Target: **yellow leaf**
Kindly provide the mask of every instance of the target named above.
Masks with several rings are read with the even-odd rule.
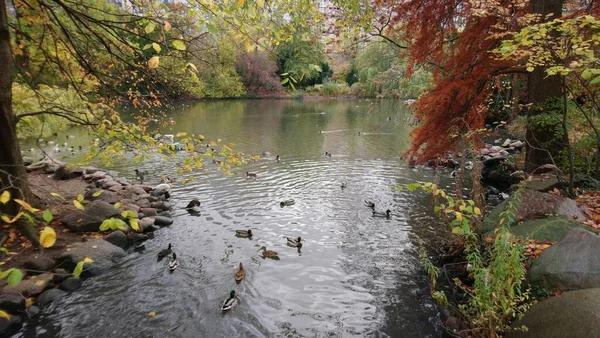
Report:
[[[474,213],[477,215],[481,215],[481,210],[477,207],[474,208]]]
[[[28,211],[34,213],[39,211],[41,210],[32,207],[31,205],[24,201],[19,199],[14,199],[15,202],[19,204],[23,207]]]
[[[148,317],[152,317],[156,316],[156,312],[153,311],[148,313]]]
[[[56,234],[53,228],[49,227],[45,227],[40,233],[40,239],[39,237],[40,246],[41,244],[44,248],[48,248],[54,245],[56,240]]]
[[[10,314],[7,313],[7,312],[0,310],[0,318],[4,318],[8,320],[9,322],[11,319]]]
[[[264,0],[257,0],[256,3],[259,8],[264,8],[265,3]]]
[[[88,257],[85,257],[83,261],[85,263],[91,263],[95,261]]]
[[[462,213],[458,212],[456,212],[456,220],[461,221],[463,220],[463,216]]]
[[[218,146],[216,145],[218,144],[214,141],[210,141],[210,145],[214,147]]]
[[[254,45],[251,40],[247,39],[245,42],[245,47],[247,52],[252,52],[254,48]]]
[[[148,62],[148,66],[150,69],[154,69],[159,67],[159,57],[157,56],[153,56]]]
[[[33,297],[29,297],[28,299],[27,297],[25,304],[27,308],[34,304],[34,299]],[[43,285],[44,281],[43,281],[39,281],[42,282]]]
[[[13,219],[10,219],[8,216],[4,215],[0,216],[1,219],[5,222],[10,224],[13,223],[19,219],[23,214],[23,212],[18,213]]]
[[[187,132],[180,132],[176,134],[176,137],[183,137],[187,135]]]
[[[77,208],[81,210],[84,210],[84,206],[78,201],[77,200],[73,200],[73,205]]]
[[[171,24],[167,21],[165,21],[164,24],[164,30],[168,32],[171,28]]]
[[[10,199],[10,192],[7,190],[5,190],[0,196],[0,203],[4,204],[8,202]]]

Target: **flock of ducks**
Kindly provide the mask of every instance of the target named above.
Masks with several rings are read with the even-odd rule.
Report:
[[[170,242],[167,248],[158,252],[158,259],[159,261],[171,255],[167,268],[170,273],[174,272],[180,265],[175,252],[173,250]],[[175,179],[167,177],[159,182],[161,183],[153,188],[152,193],[156,196],[163,196],[169,200],[171,187],[170,183],[174,183]],[[231,310],[238,304],[238,300],[235,290],[232,290],[227,298],[223,302],[220,309],[224,312]],[[364,200],[365,205],[372,209],[372,216],[390,219],[391,211],[389,208],[384,212],[374,210],[376,206],[374,202],[368,200]],[[303,245],[302,237],[285,237],[287,246],[297,248],[298,253],[301,253],[301,249]],[[265,245],[259,249],[263,258],[267,258],[279,260],[279,253],[275,251],[267,249]],[[234,281],[238,284],[246,277],[246,270],[240,261],[239,266],[234,275]],[[241,238],[246,238],[250,239],[255,235],[251,229],[245,230],[235,230],[235,236]],[[194,199],[187,204],[186,209],[192,209],[201,205],[200,200]],[[290,206],[295,204],[295,199],[288,199],[280,202],[280,207]],[[135,168],[136,178],[143,180],[147,172],[143,172]],[[251,178],[256,178],[259,176],[255,173],[246,172],[246,177]],[[347,187],[347,183],[342,181],[341,186],[342,190]],[[331,157],[330,153],[326,152],[326,156]],[[277,159],[279,162],[279,155]]]

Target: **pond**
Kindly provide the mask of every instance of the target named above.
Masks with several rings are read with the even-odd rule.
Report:
[[[417,290],[427,288],[426,279],[418,261],[418,238],[432,244],[442,225],[432,213],[432,204],[424,193],[394,191],[398,184],[432,180],[433,173],[409,168],[399,157],[408,145],[410,128],[408,107],[399,101],[358,100],[311,102],[272,100],[201,102],[179,107],[168,112],[177,125],[162,133],[191,132],[237,144],[235,148],[254,155],[268,151],[272,156],[240,167],[238,175],[224,176],[209,162],[204,170],[191,174],[197,179],[185,185],[175,184],[172,193],[174,224],[156,232],[156,238],[146,242],[144,253],[130,252],[117,267],[101,276],[84,281],[84,287],[45,308],[38,319],[27,322],[15,337],[433,337],[440,337],[437,310],[431,300],[419,295]],[[133,162],[123,161],[115,169],[121,177],[134,178],[133,168],[150,171],[146,183],[157,183],[161,175],[177,176],[171,163],[149,162],[136,166]],[[182,265],[172,274],[167,273],[166,259],[157,263],[156,252],[167,247],[171,243]],[[57,137],[76,147],[88,143],[83,130],[72,130]],[[231,290],[236,290],[241,302],[234,311],[223,314],[218,309]],[[377,210],[391,209],[391,219],[372,217],[363,199],[375,201]],[[263,245],[280,253],[280,261],[260,258],[258,250]],[[198,215],[190,215],[181,209],[194,197],[202,202]],[[285,236],[302,237],[304,244],[301,252],[286,246]],[[240,261],[248,271],[245,281],[236,286],[233,275]],[[250,228],[256,233],[252,240],[236,238],[233,231]],[[294,206],[280,207],[279,202],[291,198],[297,200]],[[244,171],[257,172],[258,179],[245,178]],[[280,163],[273,159],[280,154]]]

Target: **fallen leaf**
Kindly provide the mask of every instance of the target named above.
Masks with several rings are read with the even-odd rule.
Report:
[[[156,312],[153,311],[148,313],[148,317],[152,317],[156,316]]]

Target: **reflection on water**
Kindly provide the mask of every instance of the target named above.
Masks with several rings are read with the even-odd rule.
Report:
[[[158,231],[156,238],[145,243],[146,249],[143,253],[132,252],[114,269],[99,277],[86,280],[83,288],[46,308],[38,319],[27,323],[17,337],[327,337],[437,337],[436,311],[431,302],[416,295],[415,291],[425,286],[415,247],[417,237],[432,241],[440,224],[431,214],[428,199],[420,193],[396,192],[391,189],[394,185],[429,179],[428,173],[414,172],[398,160],[408,144],[408,110],[396,101],[367,101],[301,102],[256,100],[205,102],[173,110],[173,118],[177,123],[169,133],[187,131],[236,143],[236,148],[248,153],[259,154],[265,151],[281,156],[280,164],[268,157],[239,169],[258,173],[258,179],[246,179],[243,175],[223,176],[210,170],[192,174],[198,179],[187,185],[175,185],[171,198],[176,207],[174,225]],[[156,263],[155,254],[171,242],[182,265],[172,274],[167,273],[166,262]],[[233,311],[224,315],[218,310],[231,289],[236,289],[241,304]],[[156,162],[142,165],[157,180],[161,174],[174,175],[172,164]],[[363,202],[364,198],[375,201],[378,210],[392,209],[392,219],[375,219]],[[263,245],[280,253],[280,261],[261,259],[258,249]],[[302,237],[304,242],[301,254],[286,245],[285,236]],[[246,279],[236,287],[233,276],[239,261],[248,269]],[[203,202],[198,214],[189,214],[181,210],[194,197]],[[117,169],[121,176],[133,178],[134,163],[120,163]],[[251,228],[256,235],[250,240],[235,238],[234,230]],[[84,132],[69,131],[77,137],[72,142],[86,143]],[[294,198],[297,204],[280,208],[279,201]],[[158,313],[154,318],[146,315],[151,311]],[[339,188],[342,181],[348,183],[345,189]],[[333,157],[324,157],[326,150]]]

